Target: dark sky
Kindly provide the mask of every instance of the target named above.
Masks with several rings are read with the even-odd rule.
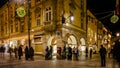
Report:
[[[120,20],[115,24],[114,24],[110,22],[110,19],[112,15],[110,15],[112,10],[113,12],[115,9],[116,0],[87,0],[87,7],[100,21],[108,28],[114,33],[118,31],[120,31]],[[0,0],[0,7],[2,5],[7,1],[9,0]],[[120,19],[120,14],[119,17]],[[111,16],[108,16],[109,15]]]
[[[115,4],[116,6],[116,0],[86,0],[88,1],[87,4],[88,9],[90,9],[90,10],[98,19],[99,20],[108,28],[111,29],[109,30],[113,32],[114,35],[116,32],[120,32],[120,20],[118,21],[118,22],[114,24],[110,22],[111,15],[112,17],[114,13],[112,12],[116,9]],[[119,18],[120,19],[120,14],[119,16],[118,14]]]
[[[0,7],[8,1],[9,0],[0,0]]]

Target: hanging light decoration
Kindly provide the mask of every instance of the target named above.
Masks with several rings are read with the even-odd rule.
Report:
[[[119,18],[118,16],[114,14],[111,18],[110,20],[113,24],[114,23],[118,22]]]
[[[116,0],[116,9],[113,16],[110,18],[110,21],[113,23],[117,23],[119,19],[118,14],[119,16],[119,0]]]

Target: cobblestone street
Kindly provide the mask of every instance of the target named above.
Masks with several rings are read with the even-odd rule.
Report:
[[[93,59],[82,59],[83,57],[78,61],[70,60],[72,61],[68,60],[44,60],[44,57],[39,56],[35,56],[35,60],[34,61],[28,60],[29,61],[24,60],[24,56],[22,59],[22,60],[13,59],[3,58],[5,59],[0,59],[0,68],[118,68],[117,64],[114,65],[116,67],[113,67],[113,63],[111,62],[113,62],[112,59],[107,59],[107,62],[106,67],[101,67],[100,65],[100,61],[99,56],[93,56]]]

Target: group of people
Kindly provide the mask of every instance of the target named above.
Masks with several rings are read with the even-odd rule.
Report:
[[[86,60],[88,58],[88,54],[91,60],[92,59],[93,49],[91,48],[88,50],[87,46],[85,50],[86,56]]]
[[[78,52],[78,48],[76,47],[71,48],[70,46],[66,47],[65,45],[63,48],[59,47],[57,47],[57,58],[60,59],[65,59],[72,60],[72,56],[74,60],[78,60],[78,56],[79,56]],[[48,59],[52,59],[52,54],[53,50],[52,46],[47,46],[46,48],[46,52],[45,59],[47,60]]]
[[[47,46],[45,52],[46,50],[45,60],[49,60],[52,59],[52,54],[53,50],[52,46]]]
[[[15,58],[21,60],[21,58],[23,55],[24,52],[25,54],[25,58],[27,61],[30,57],[31,60],[35,59],[33,58],[34,54],[34,49],[31,47],[26,46],[23,53],[23,50],[22,45],[21,45],[17,48],[16,46],[14,49],[11,47],[9,47],[8,52],[10,55],[10,59],[13,55],[13,52],[15,57]]]

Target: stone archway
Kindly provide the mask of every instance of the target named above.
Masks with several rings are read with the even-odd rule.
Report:
[[[85,53],[86,45],[85,39],[84,38],[80,38],[80,40],[81,46],[80,44],[79,49],[82,55],[86,54]]]
[[[77,40],[75,36],[73,35],[69,35],[67,39],[67,44],[73,48],[73,47],[77,46]]]
[[[52,55],[53,53],[53,58],[54,58],[58,57],[56,56],[57,52],[57,44],[56,46],[57,41],[55,37],[53,36],[52,36],[48,39],[47,46],[51,46],[50,45],[53,47],[53,51]]]

